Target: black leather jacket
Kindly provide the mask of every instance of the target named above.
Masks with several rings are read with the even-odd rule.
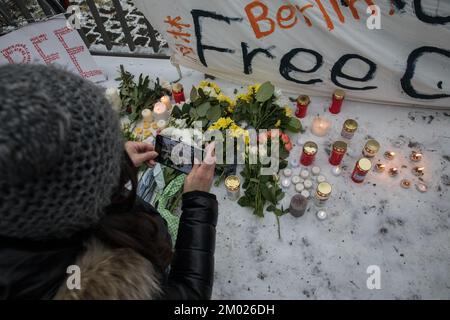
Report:
[[[162,299],[210,299],[212,290],[214,269],[215,229],[217,223],[218,207],[216,196],[208,193],[196,191],[183,194],[182,212],[174,256],[169,273],[163,276],[162,288],[163,292]],[[75,262],[78,255],[83,249],[83,239],[86,235],[68,241],[60,241],[39,243],[0,238],[0,299],[52,299],[56,292],[67,276],[66,268]],[[145,210],[149,213],[160,216],[153,207],[146,205]]]
[[[217,223],[218,211],[217,201],[215,195],[202,192],[195,191],[183,195],[182,212],[175,249],[174,257],[171,264],[171,269],[163,288],[164,292],[163,298],[168,299],[210,299],[212,291],[214,273],[215,229]]]

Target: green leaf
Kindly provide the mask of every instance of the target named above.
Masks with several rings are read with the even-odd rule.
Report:
[[[217,121],[220,118],[221,114],[221,109],[219,105],[212,106],[214,107],[209,108],[206,114],[207,119],[213,122]]]
[[[264,198],[265,199],[273,204],[276,204],[276,200],[274,191],[273,189],[275,188],[270,188],[265,184],[260,184],[259,187],[260,191]]]
[[[296,118],[295,117],[291,117],[289,121],[286,126],[286,130],[296,133],[300,132],[302,130],[302,126],[300,121]]]
[[[177,119],[181,118],[181,111],[179,107],[180,106],[174,106],[173,110],[172,108],[171,116]]]
[[[191,102],[195,101],[198,97],[197,89],[193,86],[190,93],[190,98]]]
[[[201,88],[198,89],[198,93],[200,97],[200,98],[205,99],[206,97],[205,93],[204,92]]]
[[[243,207],[252,207],[252,203],[250,199],[248,197],[244,196],[242,197],[238,200],[238,204]]]
[[[274,212],[276,208],[274,205],[270,205],[265,209],[269,212]]]
[[[277,191],[276,198],[277,202],[281,201],[284,197],[285,195],[285,193],[280,190],[278,190],[282,192],[278,193]]]
[[[205,102],[198,106],[196,110],[199,117],[203,117],[206,116],[207,111],[211,108],[211,106],[209,102]]]
[[[268,100],[273,96],[275,88],[274,87],[270,82],[264,82],[260,87],[255,96],[257,101],[262,102],[264,102]]]
[[[193,107],[189,104],[185,104],[187,103],[183,104],[182,108],[181,110],[183,114],[187,114],[187,113],[191,110],[189,109]]]
[[[274,210],[274,212],[276,216],[280,216],[284,214],[283,213],[282,210],[281,210],[277,208]]]
[[[195,108],[191,108],[189,111],[189,114],[191,118],[196,119],[198,118],[198,116]]]
[[[249,105],[249,110],[251,114],[256,114],[258,113],[259,105],[258,103],[253,103]]]

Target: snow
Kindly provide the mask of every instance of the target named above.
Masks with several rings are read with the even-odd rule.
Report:
[[[215,278],[213,298],[220,299],[450,299],[450,293],[450,132],[450,112],[345,101],[342,112],[335,117],[326,112],[330,98],[312,97],[309,115],[301,121],[307,130],[303,135],[291,137],[295,145],[290,157],[299,158],[301,143],[313,139],[319,146],[316,163],[333,187],[332,196],[325,208],[329,217],[322,222],[315,217],[316,209],[311,205],[304,217],[295,218],[289,214],[281,218],[282,239],[278,240],[275,217],[270,213],[260,220],[248,210],[226,199],[224,187],[212,188],[219,201],[219,219],[217,227]],[[133,74],[143,73],[169,81],[178,80],[177,70],[166,60],[94,56],[95,60],[109,78],[102,86],[116,86],[117,71],[121,63]],[[355,185],[349,177],[367,137],[375,137],[382,145],[378,158],[389,167],[398,166],[401,172],[397,178],[371,172],[363,185]],[[325,151],[329,149],[332,142],[339,139],[342,125],[346,118],[355,118],[360,126],[349,146],[341,176],[332,176]],[[421,164],[427,169],[423,180],[430,186],[428,193],[419,193],[414,186],[408,190],[400,188],[400,179],[407,178],[417,182],[411,171],[413,164],[407,160],[410,152],[419,148],[424,152],[424,159]],[[309,129],[313,115],[323,115],[332,121],[332,132],[324,138],[313,137]],[[380,266],[381,289],[368,289],[366,282],[369,276],[367,268],[373,265]],[[203,74],[182,68],[183,77],[181,82],[187,90],[204,78]],[[237,79],[237,83],[215,80],[231,96],[234,90],[242,88]],[[387,150],[396,152],[396,158],[389,162],[381,156]],[[283,203],[286,208],[295,190],[291,184]],[[293,94],[284,96],[285,102],[294,108],[287,98]],[[293,168],[294,175],[300,172],[300,168]]]

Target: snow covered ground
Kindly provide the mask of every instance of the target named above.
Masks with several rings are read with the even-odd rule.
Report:
[[[346,101],[340,115],[333,116],[326,112],[330,99],[312,97],[309,116],[301,122],[307,130],[304,134],[291,137],[296,144],[290,157],[299,158],[301,144],[309,139],[318,143],[320,149],[316,161],[333,187],[333,193],[326,208],[329,218],[321,222],[315,217],[316,209],[311,205],[304,217],[298,218],[287,215],[281,218],[282,239],[278,240],[275,217],[269,212],[263,219],[253,216],[250,211],[225,198],[224,186],[212,189],[219,201],[219,220],[217,228],[215,279],[213,298],[222,299],[450,299],[450,112],[417,109]],[[143,73],[169,81],[177,80],[178,75],[168,60],[159,60],[103,57],[95,56],[95,60],[108,76],[109,80],[101,85],[108,86],[117,85],[115,80],[119,65],[124,64],[126,69],[136,74]],[[355,185],[349,177],[367,137],[375,137],[382,145],[378,158],[389,167],[397,166],[401,173],[397,178],[371,172],[363,185]],[[338,177],[331,176],[327,153],[332,142],[339,139],[342,124],[346,118],[355,118],[361,125],[349,147],[349,151],[344,160],[343,174]],[[421,148],[425,157],[421,164],[426,168],[424,180],[429,186],[428,193],[420,193],[413,187],[408,190],[400,188],[400,180],[406,178],[418,181],[411,173],[412,164],[408,159],[410,152]],[[323,138],[314,137],[308,129],[315,114],[324,115],[332,121],[333,126],[330,134]],[[374,265],[380,268],[381,288],[370,290],[366,284],[368,277],[367,268]],[[181,82],[187,90],[203,78],[203,74],[182,68],[184,77]],[[228,95],[241,88],[241,84],[216,80]],[[389,162],[381,156],[387,150],[396,151],[397,157]],[[295,191],[291,185],[283,202],[286,207]],[[285,102],[294,107],[287,98],[296,96],[285,94]]]

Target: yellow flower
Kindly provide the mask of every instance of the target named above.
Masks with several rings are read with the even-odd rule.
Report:
[[[146,121],[144,121],[143,124],[143,128],[145,129],[149,129],[150,127],[150,123]]]
[[[285,115],[288,117],[292,117],[293,112],[291,108],[287,106],[285,108]]]
[[[221,90],[219,86],[216,83],[205,80],[202,80],[199,85],[198,87],[201,88],[207,88],[205,87],[213,88],[216,93],[216,94],[220,94]]]
[[[253,98],[252,96],[247,94],[242,94],[242,93],[238,95],[237,94],[236,101],[238,101],[240,100],[248,103],[252,102]]]
[[[142,133],[143,129],[141,127],[137,127],[135,130],[135,134],[139,134],[138,135]]]
[[[152,133],[151,134],[151,130],[147,129],[145,129],[143,133],[143,134],[145,138],[149,137]]]
[[[280,119],[276,122],[275,127],[277,127],[278,128],[281,124],[281,120]]]
[[[244,137],[245,144],[248,145],[250,140],[250,136],[248,130],[246,130],[239,126],[234,123],[230,126],[230,128],[232,137],[237,138],[238,138],[242,136]]]
[[[222,130],[227,129],[230,125],[234,124],[234,122],[231,118],[227,117],[227,118],[222,117],[220,118],[207,129],[210,130]]]
[[[256,93],[259,89],[261,85],[262,84],[257,83],[252,85],[251,85],[247,87],[247,94],[250,95],[256,94]]]

